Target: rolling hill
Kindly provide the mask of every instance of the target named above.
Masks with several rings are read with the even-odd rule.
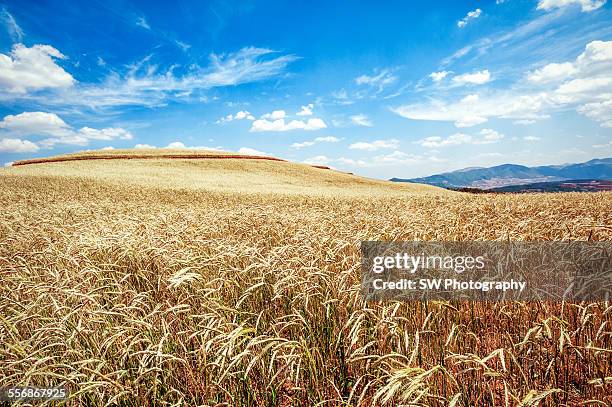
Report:
[[[515,185],[571,180],[583,180],[587,179],[598,180],[612,180],[612,158],[604,158],[602,159],[594,159],[584,163],[557,165],[530,167],[512,164],[507,164],[486,168],[469,168],[431,176],[411,179],[392,178],[391,181],[398,182],[410,182],[426,184],[449,188],[460,188],[465,187],[485,189],[489,189]]]
[[[116,184],[147,186],[163,188],[228,192],[347,196],[382,194],[428,193],[435,194],[447,193],[442,189],[427,185],[400,184],[366,178],[326,168],[291,162],[272,157],[246,155],[216,151],[156,149],[145,150],[132,150],[90,151],[40,159],[19,161],[1,171],[0,175],[37,176],[72,178],[82,178]]]

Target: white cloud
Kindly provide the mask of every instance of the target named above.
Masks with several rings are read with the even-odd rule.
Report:
[[[473,103],[478,101],[479,100],[479,96],[476,94],[471,94],[462,98],[461,101],[463,103]]]
[[[454,102],[434,100],[426,104],[412,104],[391,109],[400,116],[415,120],[453,121],[457,127],[468,127],[486,122],[490,118],[514,119],[519,124],[530,124],[534,120],[549,117],[550,113],[561,109],[574,108],[580,113],[598,122],[604,127],[610,127],[612,91],[612,41],[592,41],[586,45],[584,50],[574,61],[550,64],[526,74],[533,87],[525,89],[525,81],[521,80],[508,89],[494,90],[477,99],[469,96]]]
[[[445,138],[434,136],[429,137],[416,141],[417,144],[427,148],[437,148],[460,145],[463,144],[489,144],[496,143],[505,137],[503,135],[492,129],[482,129],[477,137],[462,133],[457,133]]]
[[[372,166],[383,165],[410,165],[418,163],[423,161],[422,157],[415,155],[409,154],[396,150],[389,154],[374,156],[371,163]]]
[[[370,142],[357,142],[350,145],[348,149],[352,149],[368,151],[376,151],[382,149],[395,149],[399,147],[399,140],[395,139],[390,139],[386,140],[377,140]]]
[[[536,136],[527,136],[523,137],[523,140],[528,141],[537,141],[541,140],[541,138]]]
[[[566,7],[572,5],[580,5],[583,12],[589,12],[597,9],[605,5],[607,0],[540,0],[538,4],[537,9],[539,9],[547,11],[556,8],[561,8]]]
[[[298,58],[294,55],[278,55],[274,50],[251,47],[245,47],[234,53],[218,54],[211,54],[209,66],[190,65],[184,74],[176,75],[174,64],[163,71],[152,61],[153,55],[149,55],[142,60],[129,66],[124,74],[112,72],[103,80],[98,83],[80,83],[70,88],[67,86],[54,92],[53,97],[37,94],[24,94],[29,89],[65,85],[70,81],[59,82],[58,76],[50,69],[41,69],[40,81],[35,77],[35,81],[25,80],[22,72],[33,69],[27,66],[22,68],[10,66],[7,74],[7,61],[14,65],[13,59],[0,54],[0,91],[4,86],[13,89],[13,94],[5,95],[0,92],[0,101],[21,98],[47,106],[67,106],[71,108],[84,107],[97,110],[129,105],[148,106],[161,106],[166,104],[168,99],[191,99],[202,100],[201,91],[217,87],[234,86],[270,79],[284,73],[287,66]],[[38,46],[43,47],[38,53],[54,50],[60,56],[58,51],[48,46]],[[36,66],[28,61],[21,64]],[[15,81],[15,75],[24,80]],[[14,60],[18,62],[24,59],[20,57]],[[70,80],[73,78],[62,70]],[[45,57],[53,63],[49,56]]]
[[[461,128],[471,127],[477,125],[487,122],[487,119],[483,117],[472,115],[467,115],[457,119],[454,123],[456,127]]]
[[[192,46],[188,44],[179,40],[175,40],[175,44],[183,51],[185,52],[189,50],[191,47]]]
[[[368,127],[372,127],[373,125],[366,115],[362,114],[360,114],[356,115],[350,116],[350,119],[353,124],[360,126]]]
[[[529,73],[527,77],[529,81],[537,83],[547,83],[562,80],[576,73],[577,70],[572,63],[568,62],[564,63],[551,63],[541,68]]]
[[[13,162],[6,162],[5,164],[4,162],[4,167],[11,167],[13,164]]]
[[[87,127],[83,127],[77,132],[82,136],[90,140],[112,140],[117,139],[130,140],[133,138],[132,134],[128,131],[122,128],[111,128],[95,129]]]
[[[592,146],[595,148],[612,148],[612,140],[607,143],[601,144],[596,144]]]
[[[323,120],[318,118],[311,118],[306,121],[298,120],[292,120],[286,123],[284,119],[273,120],[261,119],[253,121],[250,132],[263,132],[267,131],[274,132],[280,132],[294,130],[298,129],[311,131],[326,128],[327,126]]]
[[[269,57],[277,52],[269,49],[250,47],[246,47],[235,53],[217,55],[213,53],[210,58],[211,62],[210,72],[205,73],[184,79],[183,81],[199,84],[203,87],[226,86],[235,85],[267,79],[282,73],[288,64],[299,58],[293,55],[286,55],[270,58]]]
[[[299,143],[293,143],[290,148],[300,149],[313,146],[314,145],[320,143],[335,143],[340,141],[340,139],[336,137],[332,136],[327,136],[323,137],[318,137],[312,140]]]
[[[34,143],[30,141],[14,138],[2,138],[0,141],[0,152],[7,153],[24,153],[35,152],[39,150],[39,147]]]
[[[55,114],[44,112],[25,112],[15,115],[6,115],[0,123],[0,130],[7,133],[20,136],[39,135],[44,135],[60,137],[67,136],[72,133],[71,127]]]
[[[536,120],[525,119],[521,119],[513,122],[514,124],[523,125],[528,125],[536,123]]]
[[[492,129],[484,128],[486,129],[482,129],[479,133],[482,137],[482,139],[477,139],[474,144],[487,144],[494,143],[504,138],[504,135],[499,133],[496,131]]]
[[[184,143],[179,141],[174,141],[176,142],[172,142],[167,145],[166,148],[173,149],[185,149],[187,148],[185,144]]]
[[[362,75],[354,79],[357,85],[367,85],[376,88],[379,93],[386,87],[398,80],[397,76],[393,75],[389,69],[385,69],[378,72],[380,73],[371,76],[367,75]]]
[[[134,149],[154,149],[158,147],[147,144],[136,144],[134,147]]]
[[[143,15],[136,20],[136,25],[146,29],[148,30],[152,29],[151,28],[146,19]]]
[[[313,104],[309,104],[305,106],[303,106],[301,107],[301,111],[295,114],[298,116],[309,116],[313,115],[313,110],[314,106]]]
[[[23,94],[30,90],[37,90],[49,88],[63,88],[72,86],[75,82],[74,78],[61,67],[55,63],[55,59],[63,59],[67,58],[56,49],[48,45],[35,45],[29,48],[21,44],[15,44],[8,55],[4,54],[0,54],[0,90],[4,92],[19,94]]]
[[[332,159],[326,156],[322,155],[318,155],[307,159],[303,161],[305,164],[316,165],[325,165],[329,164],[332,160]]]
[[[344,105],[349,105],[355,103],[349,96],[346,90],[344,89],[340,89],[340,90],[332,92],[332,96],[335,100],[337,104]]]
[[[542,111],[548,101],[547,94],[534,94],[520,95],[510,92],[498,92],[469,103],[464,102],[460,100],[455,102],[447,103],[435,100],[427,104],[416,104],[400,106],[391,110],[397,114],[403,117],[415,120],[448,121],[455,122],[456,127],[469,127],[484,123],[491,117],[518,119],[533,119],[545,117]]]
[[[241,147],[237,152],[240,154],[250,155],[265,156],[269,156],[271,155],[262,151],[258,150],[248,147]]]
[[[216,121],[217,125],[218,124],[229,122],[236,120],[251,120],[251,121],[255,120],[255,118],[250,112],[240,110],[242,111],[238,111],[235,115],[231,114],[226,115],[228,116],[223,117]]]
[[[340,141],[340,139],[336,137],[332,136],[324,136],[322,137],[318,137],[314,140],[317,142],[322,142],[335,143]]]
[[[114,147],[112,146],[107,146],[100,149],[103,151],[109,151],[114,150]]]
[[[469,84],[484,84],[490,81],[490,73],[486,68],[485,70],[469,73],[458,75],[453,78],[453,82],[460,85]]]
[[[40,146],[51,147],[56,144],[62,144],[85,145],[91,140],[112,140],[119,139],[128,140],[132,138],[132,134],[127,130],[120,128],[110,128],[96,129],[88,127],[83,127],[78,130],[69,125],[56,114],[43,112],[24,112],[17,115],[7,115],[0,123],[0,135],[22,136],[39,136],[48,137],[39,142]]]
[[[271,113],[267,113],[261,116],[262,119],[266,119],[277,120],[282,119],[286,117],[286,112],[283,110],[276,110]]]
[[[429,148],[437,148],[456,145],[463,144],[472,143],[472,137],[466,134],[460,133],[456,133],[444,139],[438,136],[433,136],[425,138],[416,142],[418,144],[424,147]]]
[[[451,72],[445,71],[440,71],[438,72],[432,72],[429,76],[434,82],[438,82],[447,77],[450,73]]]
[[[17,23],[14,17],[10,14],[6,8],[3,8],[1,14],[0,12],[1,19],[4,23],[11,38],[14,42],[18,43],[22,42],[24,34],[22,29]]]
[[[583,114],[588,117],[600,123],[601,127],[612,128],[612,98],[602,102],[598,102],[588,103],[578,108],[578,112]]]
[[[478,8],[474,10],[469,12],[468,12],[466,16],[462,19],[457,22],[457,26],[460,28],[464,28],[467,25],[470,20],[476,19],[481,15],[482,11],[482,10]]]

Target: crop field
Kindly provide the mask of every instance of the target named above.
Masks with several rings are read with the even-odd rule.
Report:
[[[173,160],[161,158],[56,162],[0,169],[0,386],[64,386],[71,391],[65,405],[346,406],[612,406],[612,304],[608,302],[580,303],[528,302],[365,302],[360,294],[360,242],[366,240],[510,240],[515,241],[612,240],[612,192],[589,193],[474,195],[451,192],[428,186],[393,184],[293,163],[261,160]]]

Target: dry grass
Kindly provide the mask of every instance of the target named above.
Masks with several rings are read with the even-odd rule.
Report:
[[[317,405],[416,405],[453,406],[610,405],[612,401],[612,303],[500,303],[456,302],[364,303],[359,294],[360,271],[359,242],[363,240],[612,240],[611,193],[478,196],[461,194],[411,193],[416,190],[391,188],[383,195],[384,184],[359,178],[353,187],[364,190],[364,196],[331,196],[337,185],[314,187],[320,179],[305,178],[305,183],[325,193],[264,194],[248,193],[244,186],[220,192],[204,183],[188,188],[181,179],[173,189],[143,186],[146,180],[130,183],[126,174],[113,184],[110,176],[125,170],[108,168],[99,174],[103,182],[78,176],[83,161],[71,169],[60,162],[62,177],[43,165],[0,171],[0,350],[0,385],[66,385],[73,391],[68,405]],[[284,186],[303,174],[278,176]],[[176,163],[188,179],[191,164]]]

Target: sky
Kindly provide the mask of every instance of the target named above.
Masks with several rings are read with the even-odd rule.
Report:
[[[0,166],[19,160],[84,150],[155,147],[205,148],[275,156],[298,162],[324,165],[370,177],[385,179],[418,177],[469,167],[513,163],[527,165],[559,164],[612,156],[612,6],[604,0],[526,0],[410,2],[258,1],[56,1],[0,1]]]

